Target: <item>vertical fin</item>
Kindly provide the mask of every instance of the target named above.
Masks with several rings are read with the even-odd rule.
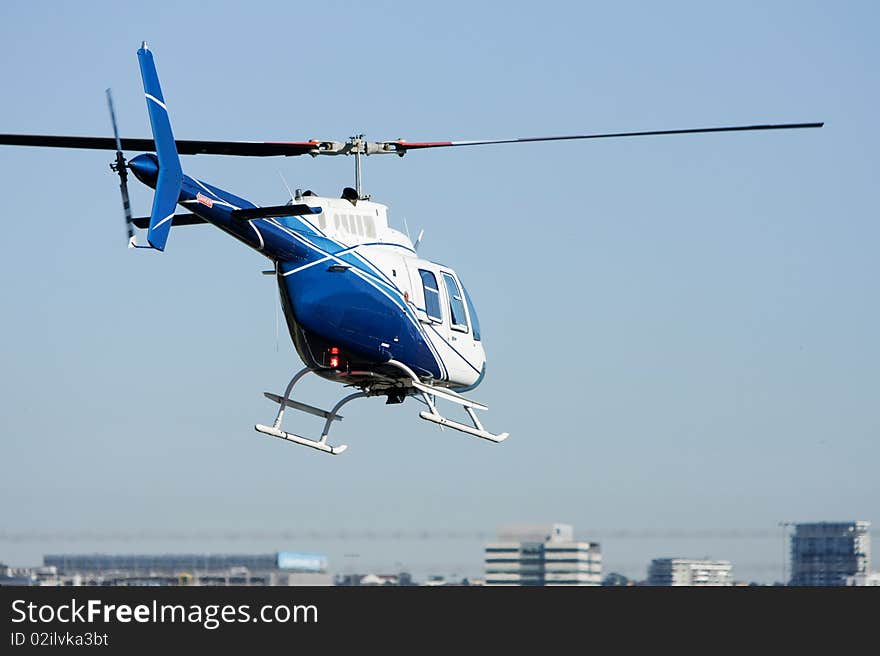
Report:
[[[166,105],[159,81],[152,53],[144,42],[141,48],[137,51],[152,131],[159,163],[159,168],[147,239],[153,248],[163,251],[166,244],[179,198],[183,174],[173,135]]]

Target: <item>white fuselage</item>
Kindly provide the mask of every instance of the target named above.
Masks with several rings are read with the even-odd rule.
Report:
[[[322,208],[322,213],[302,218],[327,237],[347,247],[381,271],[400,296],[408,303],[418,320],[425,338],[431,345],[442,365],[444,373],[439,383],[455,387],[469,387],[480,379],[485,363],[485,354],[480,338],[476,313],[456,273],[450,268],[419,257],[408,236],[388,226],[386,205],[360,199],[356,203],[343,199],[306,196],[295,201]]]

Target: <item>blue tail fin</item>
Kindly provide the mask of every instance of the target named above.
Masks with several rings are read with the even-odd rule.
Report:
[[[154,141],[159,163],[158,175],[147,238],[150,245],[157,250],[163,251],[168,238],[179,197],[183,174],[165,103],[152,54],[144,41],[141,48],[137,51]]]

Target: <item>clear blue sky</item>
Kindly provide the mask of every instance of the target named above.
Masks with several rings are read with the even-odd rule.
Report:
[[[389,203],[392,224],[427,230],[421,253],[457,269],[478,306],[489,360],[488,378],[472,396],[489,404],[488,427],[512,433],[502,446],[481,442],[420,422],[415,405],[385,407],[379,399],[352,405],[338,431],[350,451],[336,459],[257,435],[252,425],[274,417],[263,390],[279,391],[300,364],[283,331],[276,345],[275,289],[261,257],[209,227],[174,229],[165,255],[127,251],[116,180],[107,167],[113,153],[0,147],[3,216],[0,443],[0,562],[35,565],[46,552],[267,551],[287,549],[326,552],[335,570],[376,568],[479,575],[482,555],[479,539],[401,540],[386,538],[396,530],[491,532],[501,523],[555,521],[573,523],[579,537],[601,539],[606,569],[642,578],[650,558],[672,556],[730,558],[736,579],[778,581],[782,566],[781,520],[880,520],[880,379],[877,178],[878,8],[871,2],[517,3],[161,3],[161,9],[107,2],[5,2],[0,10],[0,132],[110,135],[103,89],[113,87],[122,134],[149,135],[135,51],[144,39],[154,51],[177,138],[264,140],[343,139],[360,131],[375,139],[467,139],[825,120],[823,130],[690,136],[470,148],[367,159],[363,182],[376,201]],[[341,158],[242,159],[198,156],[185,159],[184,170],[264,205],[286,200],[278,169],[292,185],[335,196],[352,181],[353,161]],[[378,539],[263,539],[257,532],[369,531]],[[25,533],[114,532],[130,540],[13,540]],[[312,402],[329,403],[342,389],[318,382],[307,389]],[[151,192],[133,182],[135,214],[148,214]],[[765,537],[717,537],[723,530],[760,531]],[[171,531],[205,533],[205,539],[162,538]],[[223,531],[255,532],[249,539],[219,539]],[[296,417],[306,431],[320,426]]]

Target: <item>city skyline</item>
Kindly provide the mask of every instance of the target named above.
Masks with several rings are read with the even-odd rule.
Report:
[[[335,574],[407,572],[417,577],[427,578],[433,575],[458,576],[478,578],[484,575],[483,560],[431,561],[406,558],[407,551],[421,551],[420,544],[447,545],[451,542],[471,544],[467,551],[483,558],[486,546],[498,540],[499,533],[512,529],[510,524],[487,531],[436,530],[354,531],[303,531],[289,530],[263,531],[256,536],[248,532],[229,530],[212,534],[208,532],[134,533],[85,531],[53,535],[0,533],[1,541],[40,541],[69,545],[68,553],[162,555],[170,553],[233,554],[244,552],[248,549],[198,549],[198,544],[287,544],[292,549],[308,545],[321,553],[342,554],[329,560],[328,570]],[[738,562],[741,570],[760,576],[734,576],[734,582],[788,584],[792,565],[791,556],[793,531],[799,522],[780,522],[781,534],[778,529],[729,529],[685,531],[680,529],[650,530],[619,529],[615,530],[574,530],[573,537],[580,542],[596,542],[603,548],[603,578],[611,574],[622,574],[632,581],[647,581],[652,561],[659,559],[725,560],[732,563],[736,575],[737,561],[725,556],[736,550],[726,546],[739,540],[781,540],[781,558],[776,562]],[[609,554],[604,544],[618,545],[619,541],[652,540],[668,544],[670,548],[658,552],[645,563],[623,562],[613,548]],[[379,546],[369,552],[391,554],[384,559],[350,552],[342,553],[347,548],[327,546],[344,542],[365,540]],[[684,551],[675,547],[683,540],[715,546],[711,549]],[[149,548],[162,540],[167,544],[192,545],[192,549],[162,549]],[[3,562],[6,566],[37,567],[45,564],[45,552],[37,562],[23,563]],[[81,542],[105,546],[87,552],[75,548]],[[872,528],[868,520],[865,535],[877,537],[880,531]],[[120,548],[134,542],[142,545],[138,550]],[[837,520],[818,523],[836,525],[844,522]],[[801,526],[807,527],[815,525],[804,521]]]

